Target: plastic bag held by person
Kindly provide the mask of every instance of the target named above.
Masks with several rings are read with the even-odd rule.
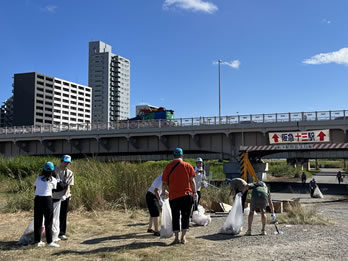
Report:
[[[316,198],[324,198],[323,195],[320,190],[318,186],[317,186],[314,191],[313,194],[313,196],[311,197]]]
[[[172,218],[171,211],[169,203],[169,199],[165,199],[163,202],[161,218],[161,224],[160,237],[163,238],[169,238],[173,236],[172,222]]]
[[[207,226],[211,221],[211,219],[210,215],[205,215],[205,214],[198,211],[193,211],[192,218],[192,220],[195,224],[203,226]]]
[[[243,223],[243,212],[242,207],[241,196],[237,194],[234,201],[232,208],[222,227],[219,232],[219,233],[230,234],[234,235],[238,234],[242,231]]]

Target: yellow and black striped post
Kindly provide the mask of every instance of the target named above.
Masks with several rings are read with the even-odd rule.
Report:
[[[256,181],[257,183],[258,179],[251,163],[248,156],[248,152],[246,151],[241,153],[240,153],[239,157],[240,161],[240,170],[241,178],[247,181],[247,175],[249,172],[249,174],[255,183]]]

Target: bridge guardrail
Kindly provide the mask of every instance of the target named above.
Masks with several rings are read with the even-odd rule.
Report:
[[[45,125],[23,126],[6,127],[0,128],[0,135],[17,134],[44,133],[66,132],[100,130],[115,130],[126,129],[149,128],[164,128],[192,126],[215,125],[248,124],[252,124],[282,122],[307,121],[338,120],[343,120],[348,119],[348,110],[338,110],[336,111],[297,112],[287,113],[259,114],[224,116],[220,117],[215,116],[211,117],[181,118],[170,120],[147,120],[133,121],[126,120],[108,123],[92,123],[63,125]]]

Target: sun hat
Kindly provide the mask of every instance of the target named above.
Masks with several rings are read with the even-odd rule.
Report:
[[[54,171],[55,168],[53,163],[51,162],[46,162],[43,168],[45,172],[46,171],[50,172]]]
[[[73,162],[71,160],[71,156],[69,155],[64,155],[61,159],[62,161],[70,163]]]
[[[180,148],[176,148],[173,153],[175,156],[179,156],[183,155],[183,150]]]

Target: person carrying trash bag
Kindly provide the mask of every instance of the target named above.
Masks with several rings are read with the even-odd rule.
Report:
[[[240,178],[235,178],[231,180],[230,179],[229,184],[231,189],[230,196],[233,192],[234,194],[234,200],[238,193],[243,191],[243,190],[247,184],[248,183],[244,180]],[[242,199],[241,197],[242,203],[242,208],[244,214],[245,203],[247,196],[248,192],[247,190],[243,193],[242,194]]]
[[[313,197],[315,189],[316,189],[317,185],[315,178],[312,178],[310,182],[309,181],[310,193],[311,197]]]
[[[251,229],[254,215],[254,211],[260,211],[262,226],[261,235],[267,235],[265,228],[267,219],[266,212],[266,207],[269,206],[270,208],[272,221],[275,222],[276,216],[274,213],[274,208],[269,189],[265,183],[261,181],[257,181],[259,182],[251,183],[247,184],[239,195],[242,196],[242,193],[244,193],[250,189],[252,189],[250,212],[248,218],[248,229],[245,235],[251,235]]]
[[[152,233],[156,236],[160,236],[159,225],[159,221],[160,209],[163,205],[163,201],[160,196],[162,193],[162,174],[156,178],[152,183],[147,192],[146,197],[146,201],[147,205],[150,215],[149,224],[147,232]],[[153,231],[152,226],[154,226],[154,230]]]
[[[45,219],[44,223],[45,227],[46,239],[48,247],[60,247],[59,245],[53,242],[52,237],[53,206],[52,199],[52,190],[57,188],[57,180],[52,176],[54,172],[54,164],[51,162],[46,162],[43,168],[42,174],[36,178],[35,184],[34,214],[34,243],[37,243],[38,248],[45,245],[45,244],[41,239],[42,226],[43,222],[43,216]]]
[[[192,206],[193,200],[198,201],[198,195],[196,191],[195,172],[191,164],[183,161],[183,150],[180,148],[176,148],[173,153],[174,160],[165,167],[162,178],[162,193],[161,197],[164,198],[164,191],[168,186],[169,196],[169,201],[172,214],[172,223],[173,231],[175,235],[175,239],[172,244],[182,243],[183,244],[187,243],[186,234],[189,229],[189,219]],[[179,233],[181,229],[181,233],[181,237],[179,242]],[[181,215],[181,228],[180,227],[180,213]]]
[[[203,167],[203,162],[202,158],[197,158],[196,161],[196,165],[194,169],[196,174],[195,179],[196,187],[196,191],[198,195],[198,198],[197,202],[195,202],[193,209],[193,211],[198,211],[198,206],[200,202],[201,196],[201,189],[202,183],[206,188],[208,185],[208,184],[206,180],[206,173]]]

